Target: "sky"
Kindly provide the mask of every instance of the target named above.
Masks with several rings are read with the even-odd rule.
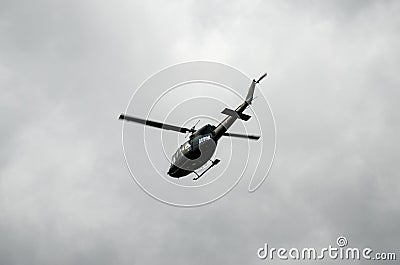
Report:
[[[400,80],[398,73],[400,66],[400,3],[395,1],[174,1],[11,1],[0,1],[0,116],[0,262],[4,264],[261,264],[269,261],[257,259],[257,250],[266,243],[275,247],[324,247],[335,243],[337,236],[346,236],[350,246],[397,253],[400,246],[399,175],[396,169],[400,157],[398,153]],[[277,132],[277,149],[274,164],[265,183],[254,193],[247,192],[248,176],[224,198],[206,206],[187,209],[165,205],[147,195],[133,181],[125,164],[121,143],[122,123],[116,119],[125,109],[131,95],[149,76],[170,65],[195,60],[208,60],[230,65],[254,79],[267,70],[268,76],[260,86],[274,113]],[[282,264],[301,261],[273,261]],[[362,261],[352,261],[347,264],[362,264]],[[322,264],[336,263],[327,259]]]

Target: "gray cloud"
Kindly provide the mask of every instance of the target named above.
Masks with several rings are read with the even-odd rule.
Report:
[[[284,247],[326,246],[333,243],[337,236],[346,235],[352,246],[369,247],[382,251],[397,251],[400,237],[397,226],[400,220],[398,198],[400,187],[397,175],[399,118],[397,103],[399,96],[399,3],[395,1],[309,1],[302,5],[292,3],[259,1],[249,4],[245,1],[191,2],[114,2],[5,1],[0,7],[0,83],[2,88],[0,144],[0,259],[2,264],[133,264],[202,264],[206,263],[259,264],[255,251],[265,242]],[[262,85],[276,116],[278,131],[278,149],[276,162],[266,183],[255,194],[248,194],[246,179],[225,198],[207,207],[188,209],[168,207],[148,197],[132,182],[123,160],[120,139],[121,124],[115,119],[125,106],[133,90],[152,73],[170,64],[195,59],[209,59],[230,64],[254,77],[266,69],[270,75]]]

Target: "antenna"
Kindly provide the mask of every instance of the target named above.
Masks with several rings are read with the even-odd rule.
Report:
[[[190,132],[193,134],[196,130],[195,129],[195,128],[200,121],[199,119],[191,128],[190,131],[189,130],[185,136],[186,139]]]

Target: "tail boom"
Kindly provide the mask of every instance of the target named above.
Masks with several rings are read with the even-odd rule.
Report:
[[[252,102],[254,98],[254,93],[257,82],[258,83],[267,75],[266,73],[260,77],[257,81],[253,80],[248,90],[245,101],[234,110],[233,110],[226,108],[222,111],[222,113],[228,115],[214,130],[213,133],[213,137],[215,141],[218,141],[227,131],[237,119],[245,120],[245,121],[249,120],[251,116],[248,115],[243,113],[243,112]]]

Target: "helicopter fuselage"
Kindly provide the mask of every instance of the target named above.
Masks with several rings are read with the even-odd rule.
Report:
[[[210,160],[216,149],[218,141],[227,131],[240,116],[229,115],[217,126],[215,126],[208,124],[204,126],[191,135],[189,140],[182,145],[177,150],[172,157],[171,161],[171,165],[167,174],[172,177],[179,178],[187,175],[202,167],[204,165]],[[246,101],[237,107],[234,113],[242,115],[243,111],[250,105]]]
[[[174,154],[171,159],[171,165],[167,174],[172,177],[177,178],[183,177],[202,167],[204,165],[210,160],[215,152],[217,145],[218,140],[215,139],[214,130],[215,126],[208,124],[201,128],[191,135],[189,140],[182,144]]]

